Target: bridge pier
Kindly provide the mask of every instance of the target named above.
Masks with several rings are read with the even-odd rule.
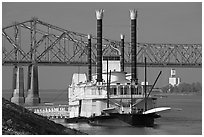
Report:
[[[27,97],[25,99],[25,104],[28,105],[34,106],[39,104],[40,102],[39,92],[38,77],[38,66],[35,64],[29,67],[28,68],[28,82]]]
[[[31,82],[31,75],[32,69],[32,65],[28,65],[28,69],[27,78],[27,92],[30,88]]]
[[[13,94],[11,99],[11,103],[12,102],[19,105],[23,105],[25,101],[24,94],[24,75],[23,68],[20,66],[15,66],[13,69]]]
[[[13,73],[12,86],[12,90],[16,89],[16,85],[17,71],[17,66],[15,65],[13,69]]]

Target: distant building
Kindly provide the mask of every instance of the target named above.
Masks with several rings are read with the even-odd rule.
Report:
[[[171,69],[171,76],[169,78],[169,84],[173,86],[178,86],[180,83],[180,78],[177,78],[176,75],[176,70],[175,69]]]

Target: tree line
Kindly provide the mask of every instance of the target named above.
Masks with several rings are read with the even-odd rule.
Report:
[[[202,84],[200,82],[196,82],[191,84],[187,83],[181,83],[177,86],[168,85],[164,87],[161,88],[164,93],[170,92],[171,93],[188,93],[192,92],[190,93],[201,92],[202,90]]]

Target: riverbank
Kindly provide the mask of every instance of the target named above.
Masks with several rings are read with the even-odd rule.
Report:
[[[86,133],[81,132],[77,130],[65,127],[63,125],[55,123],[56,122],[51,121],[44,117],[33,113],[33,112],[30,111],[21,106],[15,104],[3,98],[2,99],[2,134],[5,135],[86,135]]]
[[[189,96],[194,95],[201,95],[202,97],[202,92],[194,92],[196,93],[189,92],[185,92],[181,93],[177,92],[172,92],[174,93],[153,93],[150,95],[157,96],[169,96],[182,95],[180,96],[187,95]]]

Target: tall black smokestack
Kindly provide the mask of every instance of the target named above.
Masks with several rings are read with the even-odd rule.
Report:
[[[121,72],[124,72],[124,36],[125,35],[121,34],[121,57],[120,62],[121,68]]]
[[[102,22],[103,14],[104,10],[102,9],[96,11],[97,25],[97,63],[96,61],[97,65],[97,82],[102,82]]]
[[[137,29],[136,31],[137,27],[137,12],[134,8],[134,10],[130,10],[131,26],[131,74],[132,80],[131,78],[132,83],[138,84],[136,83],[138,82],[137,79],[138,81],[137,76],[137,54],[136,56],[137,52]]]
[[[91,36],[92,35],[88,34],[88,81],[91,81],[92,79],[92,71],[91,58]]]

